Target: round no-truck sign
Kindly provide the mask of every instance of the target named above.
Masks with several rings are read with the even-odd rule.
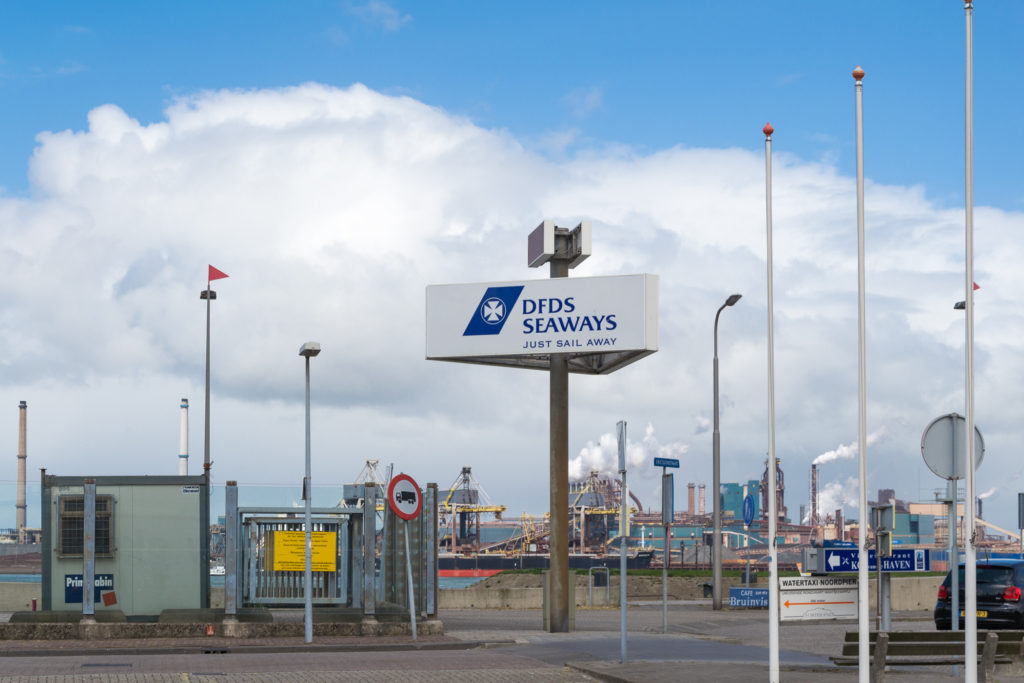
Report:
[[[389,504],[393,512],[401,518],[407,521],[415,519],[419,514],[422,508],[422,498],[419,487],[411,477],[403,473],[394,477],[389,484],[387,494]]]

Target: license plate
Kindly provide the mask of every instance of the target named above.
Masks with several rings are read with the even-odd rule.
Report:
[[[977,618],[987,618],[988,614],[987,610],[979,610],[975,613]],[[960,618],[964,617],[965,613],[963,609],[960,612]]]

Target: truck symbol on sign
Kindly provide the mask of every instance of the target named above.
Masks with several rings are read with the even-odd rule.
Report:
[[[396,502],[400,504],[403,503],[410,503],[415,504],[416,500],[416,496],[414,492],[405,490],[400,491],[396,491],[395,496]]]

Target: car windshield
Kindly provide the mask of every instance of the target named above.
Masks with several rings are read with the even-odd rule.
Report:
[[[976,568],[976,584],[1013,584],[1013,567],[989,566],[978,565]],[[960,566],[958,574],[960,587],[964,587],[965,571],[963,566]]]

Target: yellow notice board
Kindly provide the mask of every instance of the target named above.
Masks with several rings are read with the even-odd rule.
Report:
[[[273,556],[272,571],[305,571],[305,531],[277,531],[273,532]],[[311,532],[311,564],[312,571],[323,572],[336,572],[337,544],[337,532]]]

